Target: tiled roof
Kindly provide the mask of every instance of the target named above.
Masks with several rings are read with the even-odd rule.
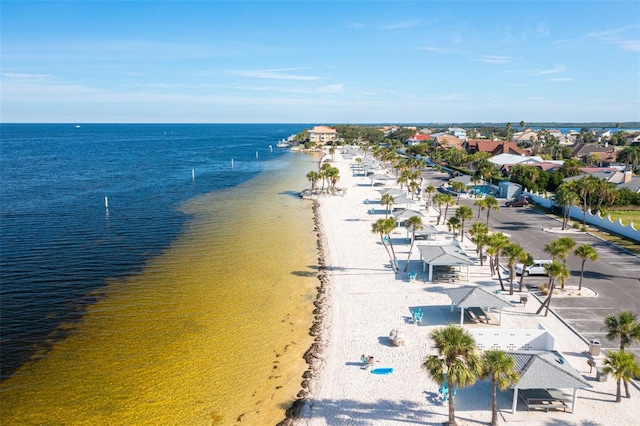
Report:
[[[547,351],[523,351],[521,352],[509,352],[508,354],[514,358],[516,362],[515,369],[520,375],[520,379],[514,388],[523,389],[552,389],[575,388],[588,388],[592,387],[562,356],[560,353]]]
[[[481,287],[475,286],[463,286],[463,287],[444,289],[444,293],[449,296],[454,306],[462,308],[477,307],[488,307],[492,308],[507,307],[511,307],[514,305],[506,299],[502,294],[498,294],[487,291]]]
[[[523,151],[516,147],[515,143],[506,141],[494,140],[475,139],[471,139],[467,141],[467,145],[470,150],[478,152],[489,152],[494,155],[498,155],[504,153],[523,154]]]
[[[327,126],[315,126],[314,128],[310,130],[310,132],[317,133],[336,133],[338,132],[334,129]]]

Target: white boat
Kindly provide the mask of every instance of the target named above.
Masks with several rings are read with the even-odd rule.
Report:
[[[286,148],[295,145],[295,134],[293,134],[286,138],[287,139],[282,139],[278,142],[276,146],[279,148]]]

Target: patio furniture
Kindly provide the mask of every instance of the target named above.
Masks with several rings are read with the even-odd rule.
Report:
[[[422,324],[423,314],[423,313],[420,308],[416,309],[417,310],[412,311],[412,316],[414,323],[418,324],[418,323]]]
[[[541,409],[547,412],[551,409],[562,409],[566,412],[567,405],[564,396],[560,393],[555,391],[544,389],[534,389],[530,390],[522,390],[520,393],[520,397],[529,411],[532,409]]]

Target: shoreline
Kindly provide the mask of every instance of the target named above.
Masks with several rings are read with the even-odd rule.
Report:
[[[326,317],[328,313],[327,296],[330,280],[328,276],[326,263],[328,247],[320,213],[320,202],[313,198],[312,205],[314,228],[317,239],[316,245],[318,260],[318,283],[316,297],[313,303],[314,307],[313,313],[314,317],[308,334],[315,339],[303,356],[308,367],[302,376],[301,388],[296,396],[297,398],[285,412],[285,418],[275,426],[291,426],[299,419],[311,393],[311,389],[318,377],[320,359],[318,355],[322,353],[327,337],[324,328],[326,324]]]

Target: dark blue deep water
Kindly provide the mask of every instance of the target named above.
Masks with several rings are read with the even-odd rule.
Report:
[[[140,270],[148,259],[158,254],[174,240],[190,218],[179,210],[182,203],[198,195],[235,186],[252,178],[288,153],[275,147],[278,140],[311,126],[303,124],[156,125],[58,124],[2,124],[0,128],[0,319],[1,332],[0,361],[2,379],[9,377],[19,366],[37,354],[44,352],[62,336],[61,324],[79,321],[86,306],[94,301],[95,293],[110,280],[121,279]],[[105,209],[105,196],[109,207]]]

